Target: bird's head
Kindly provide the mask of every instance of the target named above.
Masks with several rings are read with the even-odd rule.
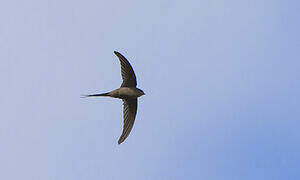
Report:
[[[140,97],[141,96],[146,94],[144,93],[143,90],[137,88],[138,90],[138,97]]]

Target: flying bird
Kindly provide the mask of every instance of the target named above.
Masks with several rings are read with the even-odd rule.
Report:
[[[142,90],[136,87],[137,85],[136,77],[132,67],[128,61],[123,55],[116,51],[114,51],[114,53],[118,58],[120,62],[121,68],[121,74],[123,82],[122,83],[120,88],[114,90],[107,93],[98,94],[84,95],[84,97],[106,96],[114,98],[118,98],[123,100],[123,129],[122,134],[118,140],[118,144],[120,144],[127,138],[131,131],[132,130],[135,119],[136,116],[138,103],[137,98],[145,94]]]

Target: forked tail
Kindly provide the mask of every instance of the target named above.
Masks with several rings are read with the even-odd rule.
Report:
[[[85,95],[80,96],[83,98],[89,97],[100,96],[109,96],[109,93],[101,93],[103,94],[99,94]]]

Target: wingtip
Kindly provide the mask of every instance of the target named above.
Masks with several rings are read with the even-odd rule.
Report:
[[[118,141],[118,145],[120,145],[124,140],[119,139]]]
[[[114,50],[114,54],[117,54],[115,55],[120,54],[119,52],[115,51]]]

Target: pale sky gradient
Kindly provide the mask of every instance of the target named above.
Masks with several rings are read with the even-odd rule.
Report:
[[[187,0],[131,1],[125,0],[109,1],[89,0],[85,1],[73,0],[11,0],[0,2],[0,76],[1,84],[0,107],[2,111],[0,125],[0,180],[175,180],[191,179],[216,180],[300,180],[300,110],[300,35],[300,17],[299,13],[300,1],[296,0],[278,1],[253,0],[249,1],[227,0]],[[113,53],[114,49],[120,52],[131,62],[138,79],[138,86],[147,94],[140,99],[136,122],[130,135],[123,144],[117,146],[117,141],[122,131],[122,100],[106,98],[80,99],[81,94],[104,92],[117,88],[121,85],[120,66],[117,58]]]

